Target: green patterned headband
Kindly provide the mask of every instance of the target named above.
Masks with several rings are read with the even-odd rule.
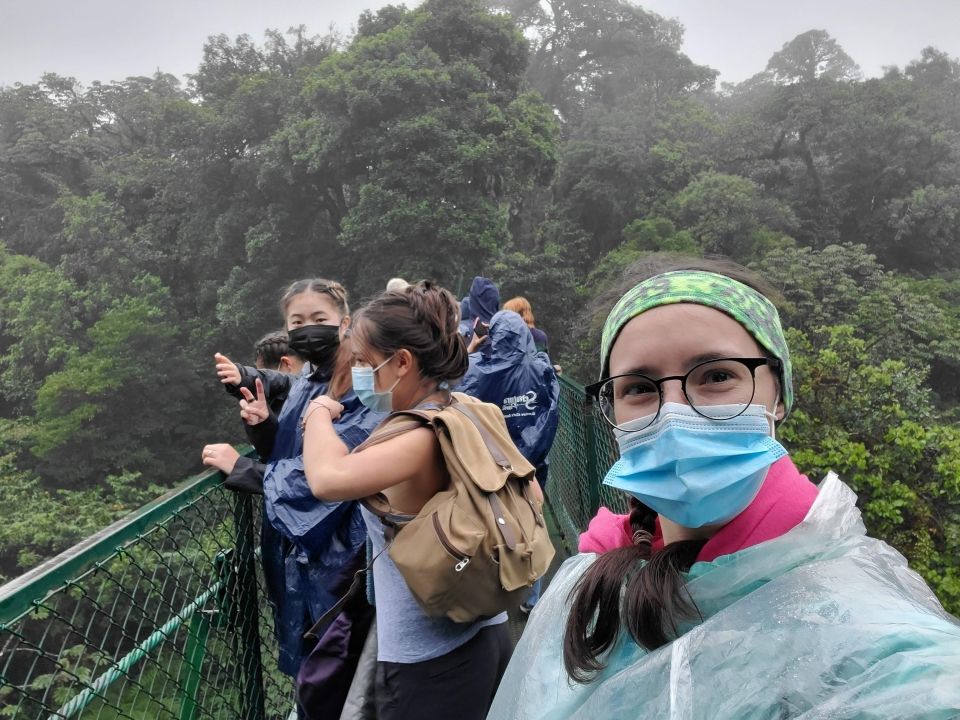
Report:
[[[627,323],[635,317],[655,307],[677,303],[692,303],[711,307],[726,313],[742,325],[766,351],[782,362],[781,376],[782,396],[786,412],[790,412],[793,402],[792,369],[789,352],[776,308],[766,297],[744,284],[723,275],[702,271],[674,271],[652,277],[635,286],[620,299],[608,316],[603,329],[601,347],[601,378],[607,374],[610,354],[614,341]]]

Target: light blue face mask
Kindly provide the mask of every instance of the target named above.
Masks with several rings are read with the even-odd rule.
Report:
[[[730,420],[712,420],[696,413],[689,405],[665,402],[656,421],[641,431],[629,432],[630,424],[643,426],[650,418],[641,418],[626,424],[616,433],[621,457],[605,476],[604,484],[627,492],[659,514],[684,527],[694,528],[727,522],[746,509],[758,493],[770,466],[788,452],[771,435],[772,414],[762,405],[750,405],[744,413]]]
[[[360,367],[352,367],[352,377],[353,389],[361,403],[368,408],[376,412],[390,412],[392,408],[392,392],[399,382],[400,378],[386,391],[378,393],[375,389],[375,373],[389,362],[395,356],[391,356],[374,368],[368,366]]]

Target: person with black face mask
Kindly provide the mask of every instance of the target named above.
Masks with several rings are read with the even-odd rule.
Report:
[[[356,503],[327,503],[314,499],[303,473],[301,420],[305,409],[314,397],[335,394],[347,410],[334,429],[349,448],[360,444],[383,417],[364,407],[351,389],[351,351],[343,336],[350,322],[346,291],[341,284],[320,278],[294,282],[280,298],[290,349],[307,362],[299,375],[238,365],[219,353],[215,356],[218,375],[228,392],[240,398],[240,414],[262,462],[241,456],[228,443],[205,446],[202,461],[227,473],[226,486],[232,489],[263,494],[265,515],[262,527],[262,559],[268,594],[274,609],[281,671],[295,676],[305,651],[302,636],[339,597],[338,581],[352,562],[363,561],[366,531]],[[278,415],[272,412],[268,403],[273,396],[286,393],[286,398]]]
[[[297,281],[288,288],[281,299],[281,308],[286,325],[287,345],[305,364],[296,376],[271,368],[255,368],[235,363],[220,353],[215,354],[217,374],[226,391],[240,400],[240,413],[249,439],[262,459],[270,458],[277,430],[279,414],[289,392],[299,381],[301,376],[314,380],[330,380],[334,374],[334,363],[342,335],[350,323],[346,291],[340,284],[332,281],[314,279]],[[349,386],[348,374],[342,371],[333,386],[342,391]],[[230,454],[225,449],[226,457],[217,457],[216,467],[221,468],[230,461]]]
[[[332,362],[339,346],[341,329],[339,325],[316,324],[318,325],[305,325],[288,331],[288,347],[315,367],[328,367]]]

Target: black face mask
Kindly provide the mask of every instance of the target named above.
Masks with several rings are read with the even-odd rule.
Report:
[[[339,325],[307,325],[287,331],[289,348],[299,356],[320,369],[327,369],[331,364],[339,347]]]

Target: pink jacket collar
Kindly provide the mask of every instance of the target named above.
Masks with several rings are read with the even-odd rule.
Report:
[[[797,470],[790,458],[786,455],[772,465],[758,494],[749,506],[708,541],[699,554],[697,561],[707,562],[783,535],[802,521],[807,514],[817,494],[817,487]],[[615,515],[602,506],[580,538],[579,552],[603,552],[632,544],[632,535],[628,515]],[[654,550],[663,549],[663,539],[657,521],[653,545]]]

